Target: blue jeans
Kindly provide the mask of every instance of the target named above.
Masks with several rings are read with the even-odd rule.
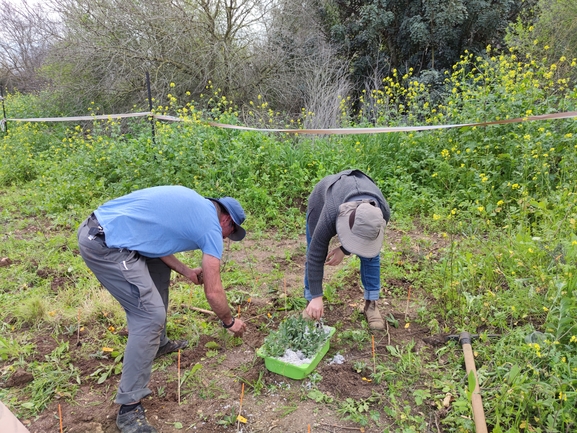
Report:
[[[364,289],[364,299],[372,301],[380,299],[380,254],[372,258],[364,258],[359,256],[360,262],[360,268],[361,282]],[[304,292],[304,296],[309,302],[313,299],[309,289],[308,278],[308,263],[305,261]],[[307,254],[311,239],[308,224],[306,226]]]

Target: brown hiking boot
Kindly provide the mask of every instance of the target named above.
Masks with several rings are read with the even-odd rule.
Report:
[[[385,324],[383,319],[378,309],[375,301],[370,301],[366,300],[365,303],[364,312],[370,329],[375,330],[385,330]]]

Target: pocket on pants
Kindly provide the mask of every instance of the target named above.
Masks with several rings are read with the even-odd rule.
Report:
[[[135,295],[139,297],[139,309],[148,311],[147,306],[153,305],[152,300],[154,284],[147,269],[145,258],[135,251],[130,251],[118,265],[126,281],[131,284],[131,285],[136,292]]]

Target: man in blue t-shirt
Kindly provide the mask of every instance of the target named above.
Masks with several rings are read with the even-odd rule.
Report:
[[[121,404],[117,418],[117,425],[122,433],[153,433],[158,431],[146,421],[140,401],[152,392],[148,389],[154,358],[185,348],[188,344],[187,340],[171,341],[166,336],[166,317],[171,269],[190,279],[195,284],[203,284],[207,301],[226,329],[241,338],[246,328],[245,323],[232,315],[220,277],[220,262],[223,250],[223,239],[242,240],[247,233],[241,226],[245,219],[244,210],[238,201],[230,197],[217,199],[205,198],[192,190],[181,186],[159,186],[136,191],[104,203],[79,226],[78,239],[81,256],[102,284],[122,306],[126,312],[129,334],[124,356],[122,374],[115,403]],[[200,249],[203,254],[201,267],[191,269],[175,257],[175,253]]]

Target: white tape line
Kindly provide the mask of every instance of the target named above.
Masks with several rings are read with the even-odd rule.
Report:
[[[124,118],[139,117],[150,116],[153,114],[150,112],[141,112],[139,113],[116,114],[100,115],[82,116],[70,117],[48,118],[26,118],[22,119],[14,118],[10,118],[6,119],[7,121],[30,122],[58,122],[65,121],[88,120],[107,120],[119,118]]]
[[[366,134],[420,131],[445,129],[467,127],[475,127],[531,121],[577,118],[577,111],[566,112],[532,116],[526,117],[483,122],[459,124],[437,125],[410,126],[390,127],[356,128],[312,129],[269,129],[248,127],[214,122],[207,122],[209,126],[231,129],[261,132],[272,132],[277,133],[300,134],[331,135]],[[157,120],[176,121],[180,122],[185,120],[174,116],[154,114],[150,112],[139,112],[141,113],[118,114],[86,116],[51,118],[6,119],[6,121],[33,122],[50,122],[84,120],[106,120],[120,118],[139,117],[150,116]]]
[[[420,131],[467,127],[475,127],[531,121],[577,118],[577,111],[556,113],[501,120],[485,122],[459,124],[437,125],[413,126],[389,127],[357,128],[312,129],[263,129],[209,122],[209,125],[224,128],[255,131],[266,132],[272,132],[298,134],[317,134],[321,135],[352,134],[369,134],[378,133],[401,132]]]

